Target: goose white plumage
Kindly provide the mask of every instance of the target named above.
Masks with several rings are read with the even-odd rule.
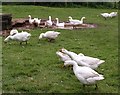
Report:
[[[45,26],[51,27],[53,23],[51,19],[51,16],[49,16],[49,19],[45,22]]]
[[[19,32],[18,31],[17,29],[12,29],[10,32],[10,34],[11,36]]]
[[[34,23],[35,19],[36,18],[32,19],[31,15],[28,15],[29,19],[29,23],[32,24]]]
[[[71,16],[67,17],[69,18],[70,23],[74,25],[83,24],[83,19],[84,21],[85,17],[82,17],[81,20],[72,19],[72,17]]]
[[[99,65],[105,62],[104,60],[100,60],[100,59],[87,56],[83,56],[85,55],[83,54],[80,55],[79,53],[79,55],[73,52],[69,51],[64,48],[62,48],[61,51],[62,52],[68,55],[75,61],[80,65],[89,67],[93,69],[97,69]]]
[[[26,42],[27,45],[27,42],[30,38],[31,34],[27,32],[23,32],[23,31],[19,33],[17,33],[14,35],[9,35],[4,41],[4,42],[8,42],[10,40],[15,40],[20,42],[21,45],[23,43],[21,42]]]
[[[111,18],[117,16],[117,12],[113,12],[109,13],[100,13],[100,15],[106,19],[106,18],[110,18],[111,16]]]
[[[68,65],[73,65],[73,71],[78,80],[83,84],[83,86],[87,85],[91,85],[95,84],[96,85],[96,89],[95,87],[96,90],[98,86],[97,85],[97,81],[102,80],[104,79],[103,75],[102,75],[98,73],[92,69],[88,67],[82,66],[78,66],[78,64],[73,60],[67,60],[67,62],[66,60],[64,64],[65,66]]]
[[[111,12],[110,15],[110,17],[116,17],[117,16],[117,12]]]
[[[59,51],[56,52],[57,56],[61,59],[60,60],[64,62],[68,60],[72,60],[71,59],[68,55],[63,53]]]
[[[94,69],[98,68],[99,65],[105,62],[104,60],[100,60],[100,59],[87,56],[83,55],[80,55],[79,53],[80,58],[81,56],[82,62],[84,62],[90,65],[91,68]]]
[[[100,13],[100,15],[105,18],[111,17],[110,16],[110,14],[108,13]]]
[[[35,18],[34,19],[36,24],[37,22],[38,27],[40,25],[41,21],[41,19]]]
[[[60,32],[50,31],[46,31],[48,32],[42,33],[39,35],[39,40],[42,38],[46,38],[50,41],[55,40],[58,36],[59,34],[60,36]]]
[[[63,22],[64,23],[59,23],[59,19],[57,18],[55,19],[57,20],[56,25],[58,27],[64,27],[65,23]]]
[[[68,18],[69,18],[69,22],[72,24],[79,24],[79,20],[74,19],[73,21],[73,19],[70,15]]]
[[[83,24],[83,20],[87,18],[83,17],[82,17],[79,23],[82,24]]]

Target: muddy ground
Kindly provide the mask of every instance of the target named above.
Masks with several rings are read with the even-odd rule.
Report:
[[[12,21],[12,25],[10,29],[0,31],[0,35],[4,37],[7,37],[9,34],[12,28],[13,29],[23,30],[30,31],[32,29],[37,28],[35,27],[43,28],[47,28],[45,25],[45,21],[47,20],[41,20],[41,22],[39,26],[35,23],[31,25],[30,23],[29,25],[29,20],[27,19],[20,18],[18,19],[13,19]],[[86,23],[81,25],[72,25],[68,22],[65,22],[65,27],[56,27],[55,25],[56,21],[54,19],[53,22],[53,26],[48,28],[55,29],[67,29],[71,30],[76,29],[91,28],[95,28],[98,26],[96,24],[88,23],[90,24]]]

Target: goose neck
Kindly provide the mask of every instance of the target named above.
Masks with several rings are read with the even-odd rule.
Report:
[[[44,37],[44,33],[41,33],[39,39],[43,38]]]
[[[69,51],[65,50],[64,53],[68,54],[69,55],[70,55]]]
[[[82,16],[81,21],[82,22],[83,22],[84,18]]]
[[[73,20],[71,16],[69,19],[69,21],[72,21]]]
[[[10,36],[9,36],[3,41],[6,42],[10,40]]]
[[[31,19],[31,15],[29,15],[29,19]]]
[[[9,36],[8,38],[10,39],[14,39],[14,34],[13,36]]]
[[[56,18],[57,22],[56,21],[57,25],[59,22],[58,18],[57,20]]]
[[[58,52],[56,54],[62,57],[62,53]]]
[[[51,21],[51,16],[49,16],[49,20]]]
[[[76,70],[78,66],[78,65],[75,61],[73,64],[73,70]]]

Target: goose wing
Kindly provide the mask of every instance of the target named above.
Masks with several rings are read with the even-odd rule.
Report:
[[[46,37],[51,38],[55,38],[59,35],[57,34],[61,34],[59,32],[49,31],[46,33],[45,32]]]
[[[87,79],[91,77],[98,77],[99,75],[97,72],[92,69],[88,67],[83,66],[83,67],[76,68],[78,69],[76,71],[79,77],[80,76],[82,75],[85,79]]]

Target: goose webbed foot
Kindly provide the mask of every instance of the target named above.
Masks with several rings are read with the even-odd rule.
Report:
[[[96,83],[95,85],[95,90],[99,89],[98,88],[98,85]]]
[[[22,45],[22,42],[20,42],[20,45]]]
[[[62,63],[62,68],[66,68],[67,67],[63,64]]]
[[[85,91],[85,84],[83,84],[83,88]]]
[[[48,42],[53,42],[55,40],[53,39],[48,39]]]
[[[26,43],[27,45],[27,40]]]

